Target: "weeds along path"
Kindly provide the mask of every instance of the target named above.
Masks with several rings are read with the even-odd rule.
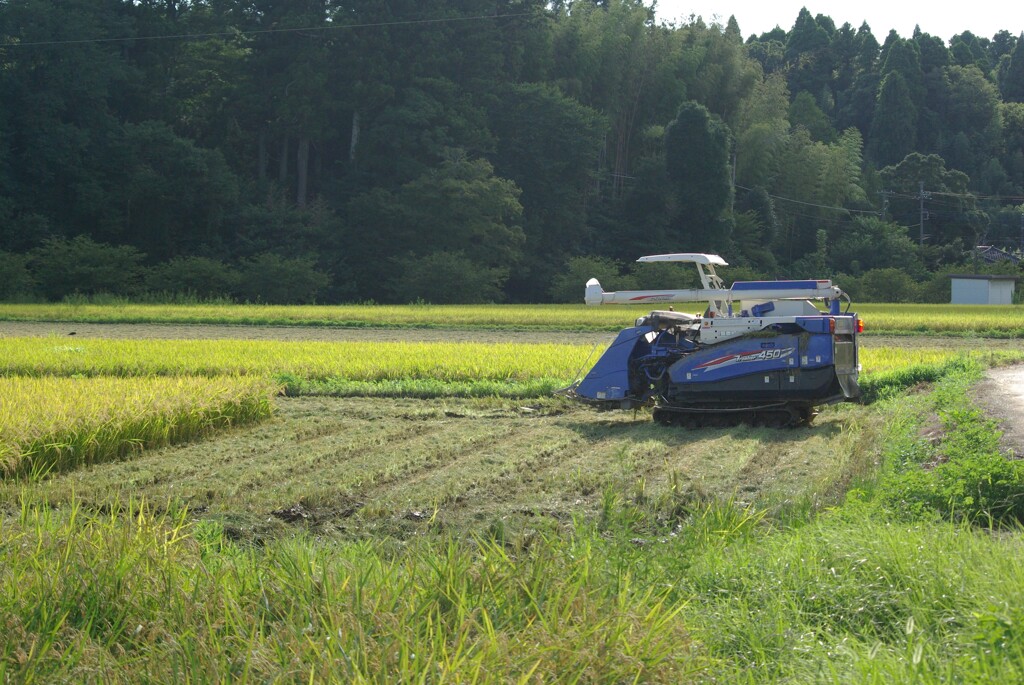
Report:
[[[740,427],[696,431],[660,426],[643,414],[609,415],[550,399],[529,406],[509,400],[428,400],[313,397],[280,399],[275,417],[254,428],[233,430],[200,443],[146,452],[132,459],[63,474],[32,487],[55,503],[76,498],[88,504],[143,497],[172,506],[188,505],[197,515],[217,518],[242,538],[284,534],[297,522],[321,534],[347,537],[381,532],[405,537],[431,525],[469,531],[493,524],[537,526],[539,521],[557,522],[598,512],[607,493],[640,499],[667,496],[674,488],[762,503],[824,496],[868,450],[858,438],[880,419],[867,407],[848,405],[828,409],[811,429],[775,430]],[[25,485],[6,484],[8,499]]]
[[[1007,367],[988,369],[985,377],[974,389],[973,395],[975,400],[999,425],[1003,432],[1002,444],[1018,458],[1024,458],[1024,364]]]

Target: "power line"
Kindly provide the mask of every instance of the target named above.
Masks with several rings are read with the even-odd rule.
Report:
[[[879,212],[875,210],[860,210],[834,206],[829,206],[803,201],[793,199],[766,193],[769,197],[774,199],[817,208],[854,213],[877,215]],[[748,191],[752,191],[753,189],[740,185],[734,187]]]
[[[776,208],[776,213],[792,218],[795,217],[813,220],[819,223],[824,223],[838,225],[842,225],[846,223],[845,219],[837,218],[831,218],[809,215],[785,208]]]
[[[956,198],[964,200],[1001,200],[1017,202],[1019,201],[1024,202],[1024,197],[995,195],[985,195],[970,193],[957,193],[937,191],[928,191],[932,196],[942,196]],[[893,191],[887,191],[891,197],[896,197],[906,199],[918,200],[918,195],[905,194]]]
[[[926,236],[924,230],[925,222],[930,218],[924,204],[925,200],[931,198],[931,193],[924,190],[924,181],[919,181],[919,192],[918,196],[919,204],[919,245],[923,247]]]
[[[356,24],[340,24],[336,25],[243,30],[203,33],[138,36],[107,38],[95,38],[4,43],[0,47],[31,47],[139,41],[176,40],[189,40],[211,38],[245,36],[267,34],[373,28],[488,20],[523,17],[533,14],[525,13],[481,15],[466,17],[457,17],[405,20]]]
[[[986,195],[967,193],[966,194],[934,191],[930,191],[934,195],[939,195],[959,198],[964,199],[993,200],[1024,201],[1024,197],[1014,196]]]
[[[938,194],[934,191],[927,191],[927,197],[930,201],[930,205],[934,206],[936,205],[952,209],[959,210],[963,208],[963,204],[956,204],[946,201],[937,200],[934,196]],[[916,201],[920,201],[920,194],[911,195],[893,192],[890,192],[890,197]],[[965,195],[957,195],[947,194],[947,195],[964,199],[973,198],[973,196]]]

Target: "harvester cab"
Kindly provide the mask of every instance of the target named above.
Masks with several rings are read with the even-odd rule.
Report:
[[[586,283],[586,304],[708,303],[703,315],[696,315],[667,309],[655,310],[637,319],[633,327],[622,330],[587,375],[567,389],[567,395],[603,409],[631,409],[653,405],[655,421],[696,426],[744,421],[780,426],[791,426],[810,423],[820,405],[859,399],[858,335],[864,326],[856,314],[840,310],[849,297],[829,280],[737,281],[727,288],[714,267],[728,265],[719,255],[691,253],[644,256],[636,261],[695,263],[702,284],[700,289],[605,292],[595,278]]]

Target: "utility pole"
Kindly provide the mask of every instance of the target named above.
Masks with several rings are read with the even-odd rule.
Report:
[[[879,215],[881,220],[885,222],[889,201],[889,197],[894,193],[892,191],[883,190],[878,192],[880,194],[882,203],[881,208]]]
[[[731,179],[730,179],[732,190],[730,201],[730,215],[734,214],[736,185],[737,154],[733,149],[731,161]]]
[[[928,218],[928,214],[924,207],[924,200],[930,198],[931,194],[925,192],[923,181],[919,181],[919,213],[920,217],[919,230],[919,244],[923,247],[926,236],[924,230],[924,226],[925,222]]]

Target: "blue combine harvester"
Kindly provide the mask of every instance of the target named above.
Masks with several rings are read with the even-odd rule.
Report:
[[[685,253],[641,257],[638,262],[679,262],[696,264],[703,288],[687,290],[605,292],[596,278],[587,282],[585,299],[588,304],[686,303],[707,302],[707,310],[700,316],[672,310],[655,310],[637,320],[634,327],[623,330],[585,377],[566,390],[569,396],[603,409],[631,409],[652,405],[655,421],[693,426],[729,424],[742,421],[775,426],[794,426],[809,423],[815,415],[815,406],[860,398],[857,336],[864,328],[856,314],[841,311],[841,302],[850,298],[828,280],[737,282],[727,289],[714,269],[728,264],[718,255]],[[813,302],[823,302],[824,312]]]

